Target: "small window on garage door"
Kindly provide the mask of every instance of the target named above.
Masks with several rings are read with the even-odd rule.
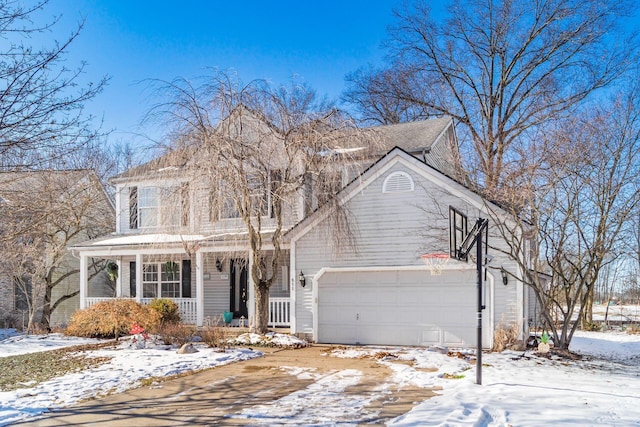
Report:
[[[403,172],[394,172],[387,176],[383,184],[383,193],[391,193],[414,192],[414,182],[412,178],[407,173]]]

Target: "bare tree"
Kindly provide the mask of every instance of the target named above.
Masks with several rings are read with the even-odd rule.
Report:
[[[289,86],[273,87],[263,80],[256,80],[244,85],[233,73],[218,72],[198,86],[184,79],[159,84],[161,95],[168,101],[157,106],[151,113],[172,125],[172,144],[169,150],[192,178],[192,182],[201,182],[205,188],[213,189],[210,202],[213,220],[222,210],[242,220],[247,237],[244,243],[250,250],[250,272],[256,295],[256,331],[263,333],[267,330],[269,289],[276,278],[283,259],[283,233],[305,214],[323,204],[339,212],[338,204],[329,202],[342,185],[331,178],[337,163],[356,152],[350,147],[362,147],[361,135],[345,115],[330,106],[317,103],[314,90],[293,81]],[[301,203],[305,192],[312,188],[318,196],[313,204]],[[348,234],[348,226],[334,228]],[[345,225],[345,221],[337,220],[336,224]]]
[[[62,42],[51,41],[50,46],[41,48],[31,46],[33,35],[49,33],[58,22],[57,17],[47,24],[37,25],[39,14],[46,8],[47,0],[27,5],[11,0],[0,0],[0,38],[4,39],[0,53],[0,132],[0,167],[5,170],[39,167],[52,159],[61,159],[94,138],[97,132],[92,129],[92,118],[84,115],[83,104],[99,94],[106,83],[105,78],[94,84],[80,85],[85,66],[81,63],[77,69],[69,69],[65,64],[65,56],[72,43],[79,35],[84,23],[79,23],[76,29]]]
[[[355,105],[364,119],[386,123],[444,114],[451,116],[459,123],[460,143],[470,154],[464,158],[470,171],[477,174],[474,181],[490,191],[499,187],[506,178],[504,168],[514,160],[512,146],[525,144],[539,127],[567,115],[593,92],[610,84],[635,62],[634,43],[618,33],[621,18],[636,9],[632,1],[620,0],[603,2],[598,0],[540,0],[530,1],[460,0],[451,2],[446,19],[440,20],[432,15],[429,6],[432,2],[419,0],[396,13],[399,22],[391,29],[391,39],[388,44],[391,61],[387,69],[362,69],[348,77],[350,84],[344,99]]]
[[[530,152],[519,168],[521,174],[512,178],[501,193],[512,197],[503,199],[503,205],[511,214],[511,221],[497,223],[502,238],[510,244],[510,255],[518,263],[523,275],[521,279],[533,289],[549,328],[553,333],[556,344],[562,348],[567,348],[580,321],[592,319],[584,312],[591,310],[594,289],[602,269],[622,256],[627,249],[623,243],[629,222],[633,219],[640,202],[640,160],[638,156],[640,145],[640,112],[635,95],[631,93],[616,99],[606,106],[594,106],[578,119],[567,121],[548,136],[544,151]],[[542,272],[551,274],[551,283],[544,279]],[[554,313],[559,315],[560,323],[554,323]],[[518,254],[528,254],[524,260]]]
[[[70,262],[71,255],[66,248],[72,243],[97,237],[113,230],[114,212],[96,175],[88,171],[37,171],[6,173],[0,174],[1,184],[0,194],[2,198],[0,205],[2,220],[0,232],[0,252],[3,258],[2,273],[14,280],[28,311],[28,330],[32,329],[39,313],[42,327],[49,328],[51,315],[61,303],[78,295],[77,286],[63,289],[63,285],[76,277],[79,271],[77,263]],[[104,261],[95,261],[91,275],[98,274]]]

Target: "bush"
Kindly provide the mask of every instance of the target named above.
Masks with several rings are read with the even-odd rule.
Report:
[[[163,298],[158,299],[154,299],[150,302],[149,306],[160,314],[160,321],[161,325],[169,323],[180,323],[181,319],[178,305],[173,301],[169,299]]]
[[[176,344],[181,346],[192,341],[193,338],[197,332],[197,328],[194,326],[179,324],[181,323],[166,323],[160,326],[157,332],[165,344],[170,345]]]
[[[228,341],[227,334],[224,328],[217,326],[207,326],[201,331],[200,335],[204,343],[206,343],[209,347],[218,349],[222,352],[224,352],[228,346]]]
[[[64,334],[75,336],[97,338],[117,338],[128,334],[134,323],[138,324],[146,330],[153,330],[159,325],[161,316],[157,311],[147,306],[141,305],[134,301],[127,299],[113,299],[115,300],[101,302],[83,310],[75,311]]]
[[[492,351],[501,352],[507,348],[517,343],[520,331],[520,328],[518,324],[505,325],[504,323],[501,323],[495,331],[494,334]]]
[[[582,330],[587,331],[598,332],[603,330],[603,324],[598,322],[584,322]]]

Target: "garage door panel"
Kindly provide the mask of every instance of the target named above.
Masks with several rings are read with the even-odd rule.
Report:
[[[319,334],[319,342],[330,342],[342,344],[355,344],[357,341],[357,328],[354,326],[336,325],[338,326],[330,325],[325,325],[325,327]]]
[[[464,271],[445,271],[442,276],[431,276],[422,271],[407,271],[400,270],[383,272],[328,272],[318,281],[318,342],[409,345],[430,345],[437,344],[461,346],[475,344],[476,300],[475,274]]]

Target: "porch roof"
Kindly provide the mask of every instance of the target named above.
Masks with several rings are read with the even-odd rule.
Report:
[[[104,236],[96,239],[86,241],[70,246],[69,249],[80,251],[102,251],[105,249],[131,249],[145,247],[183,248],[194,252],[203,247],[222,246],[226,247],[230,245],[238,244],[248,247],[248,232],[237,230],[206,235],[200,234],[179,234],[161,233],[139,234],[113,235]],[[261,231],[263,237],[271,235],[275,230],[270,229]]]

